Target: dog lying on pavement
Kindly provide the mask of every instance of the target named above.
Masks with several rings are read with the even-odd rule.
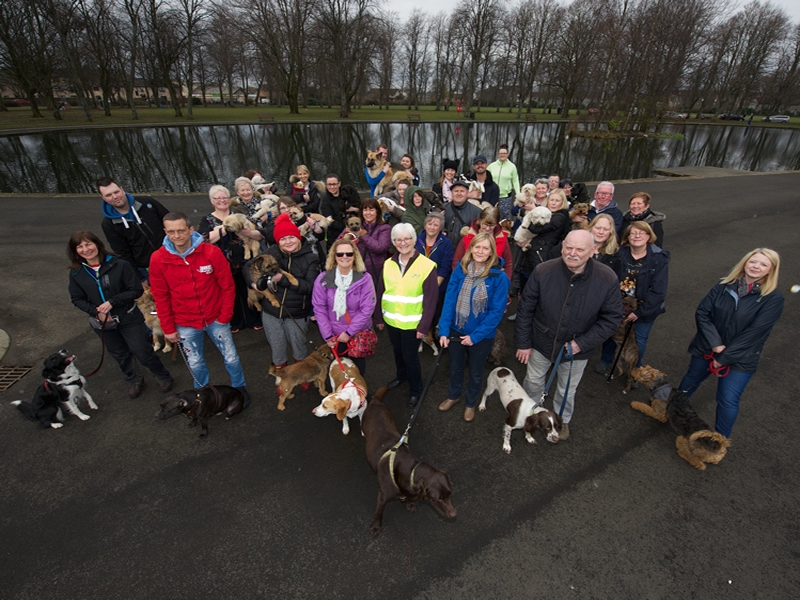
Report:
[[[562,428],[562,419],[556,413],[536,404],[520,385],[511,371],[504,367],[494,369],[488,376],[486,388],[479,406],[479,411],[486,411],[486,399],[497,390],[500,399],[508,415],[504,425],[503,434],[503,450],[508,454],[512,453],[510,441],[512,431],[516,429],[524,429],[526,441],[531,444],[536,444],[533,434],[537,428],[541,429],[545,435],[548,442],[555,443],[559,441],[559,433]]]
[[[451,499],[452,487],[447,474],[416,458],[411,452],[406,444],[398,445],[400,438],[391,410],[381,401],[389,387],[382,387],[365,409],[361,424],[364,437],[367,459],[378,479],[379,489],[376,511],[369,531],[372,536],[376,536],[380,533],[384,509],[387,502],[399,498],[408,511],[416,510],[416,501],[428,501],[442,518],[456,519],[457,511]]]
[[[244,406],[244,398],[241,392],[235,388],[225,385],[212,386],[210,385],[199,389],[189,390],[168,396],[161,404],[161,408],[155,415],[158,420],[165,420],[179,414],[184,414],[191,419],[189,426],[194,428],[199,420],[201,427],[200,437],[205,438],[208,433],[208,420],[210,416],[225,414],[226,420],[241,412]]]
[[[325,386],[325,379],[328,373],[328,367],[333,359],[333,353],[327,344],[323,344],[301,361],[278,370],[274,365],[270,365],[269,373],[276,378],[276,384],[280,390],[278,405],[278,410],[285,410],[285,400],[294,397],[293,390],[295,386],[304,383],[312,383],[316,385],[321,396],[325,397],[327,393]]]
[[[706,470],[706,463],[719,464],[726,454],[731,442],[720,433],[710,430],[708,425],[691,406],[688,399],[683,391],[673,389],[667,381],[666,374],[647,365],[633,370],[633,377],[651,392],[650,404],[631,402],[632,408],[662,422],[669,422],[673,430],[677,434],[676,445],[678,455],[699,470]]]
[[[339,362],[335,360],[330,363],[329,374],[331,385],[333,392],[327,395],[317,407],[312,410],[313,414],[319,417],[335,414],[338,420],[342,421],[342,432],[345,436],[350,432],[348,419],[353,418],[362,419],[366,406],[366,398],[368,390],[366,383],[356,366],[351,359],[345,357],[340,359],[345,370],[340,367]]]

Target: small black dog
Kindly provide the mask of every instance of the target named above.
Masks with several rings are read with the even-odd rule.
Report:
[[[209,386],[193,390],[189,390],[168,396],[161,404],[161,410],[154,415],[160,420],[165,420],[182,413],[186,414],[191,420],[189,426],[194,427],[200,421],[202,428],[200,436],[202,438],[208,434],[208,425],[207,421],[209,416],[225,414],[226,420],[242,411],[244,403],[244,397],[238,389],[225,385]]]
[[[39,421],[41,428],[46,428],[50,427],[55,429],[63,427],[64,418],[60,404],[68,399],[68,393],[57,386],[45,380],[43,383],[36,391],[32,402],[14,401],[10,403],[15,406],[29,419]]]

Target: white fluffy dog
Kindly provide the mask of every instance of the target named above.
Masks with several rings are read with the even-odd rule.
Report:
[[[535,192],[535,184],[530,183],[523,185],[521,191],[516,195],[515,202],[518,206],[523,207],[534,202]]]
[[[539,206],[526,213],[520,226],[515,233],[514,238],[523,251],[527,251],[530,247],[531,241],[536,235],[528,229],[528,225],[544,225],[550,222],[552,213],[547,207]]]

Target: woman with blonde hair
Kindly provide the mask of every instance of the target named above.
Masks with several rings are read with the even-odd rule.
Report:
[[[496,332],[505,310],[510,281],[503,271],[498,257],[493,234],[482,232],[474,236],[459,265],[451,275],[439,324],[440,346],[450,348],[450,377],[448,398],[439,405],[439,411],[447,411],[459,402],[463,387],[464,369],[469,362],[469,375],[466,391],[464,420],[470,422],[474,419],[475,409],[483,383],[484,367],[493,345]]]
[[[596,216],[589,224],[588,229],[593,235],[597,250],[594,256],[595,259],[608,266],[617,272],[619,263],[619,247],[615,233],[615,224],[613,219],[610,215],[602,213]]]
[[[297,166],[295,175],[290,176],[289,180],[291,187],[289,194],[303,209],[307,213],[311,212],[315,213],[319,212],[319,206],[322,195],[326,190],[323,182],[311,180],[309,168],[304,163]]]
[[[700,303],[695,314],[697,332],[688,349],[691,356],[689,367],[679,386],[689,398],[710,373],[718,379],[716,398],[717,405],[715,431],[729,438],[738,413],[740,397],[757,367],[760,356],[773,327],[782,314],[784,298],[777,288],[780,264],[779,253],[767,248],[756,248],[745,255],[728,274],[716,284]]]
[[[328,345],[342,355],[346,353],[348,340],[359,332],[372,329],[372,317],[376,304],[376,294],[372,279],[366,271],[362,257],[353,241],[341,237],[333,243],[327,257],[324,271],[315,280],[312,293],[312,303],[321,335]],[[363,376],[365,372],[366,364],[365,359],[350,357]]]

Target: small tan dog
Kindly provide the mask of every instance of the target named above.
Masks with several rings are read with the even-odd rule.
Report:
[[[156,309],[155,302],[149,287],[145,285],[144,292],[135,302],[144,317],[146,325],[152,332],[153,350],[157,351],[162,348],[162,338],[163,340],[163,348],[162,352],[167,353],[173,349],[172,343],[167,340],[161,327],[159,318],[156,313]]]
[[[689,400],[683,391],[674,389],[667,381],[667,375],[647,365],[633,370],[633,378],[649,389],[651,394],[650,404],[631,402],[632,408],[661,422],[669,422],[673,430],[677,434],[676,447],[678,455],[699,470],[706,470],[706,463],[719,464],[726,454],[731,442],[720,433],[710,430],[708,425],[699,416],[690,405]]]
[[[223,220],[223,228],[230,234],[235,234],[243,241],[245,252],[245,260],[249,260],[258,254],[260,249],[260,245],[258,241],[244,236],[239,235],[239,231],[246,230],[256,231],[256,227],[254,223],[244,215],[240,214],[231,214]]]
[[[577,203],[573,205],[572,210],[568,213],[571,221],[576,217],[581,216],[587,216],[591,206],[587,203]],[[572,230],[581,229],[589,229],[589,224],[587,219],[579,222],[572,222],[571,227]]]
[[[271,214],[270,220],[277,217],[279,213],[278,207],[279,197],[271,194],[265,194],[259,205],[259,210],[254,213],[252,217],[254,221],[259,221],[265,215],[269,213]]]
[[[363,228],[361,218],[354,215],[348,217],[345,221],[345,232],[344,237],[350,240],[356,240],[367,232]]]
[[[262,276],[270,277],[280,272],[293,285],[298,285],[298,280],[290,273],[280,268],[276,258],[270,254],[260,254],[250,265],[250,273],[252,282],[257,283]],[[278,288],[272,289],[268,286],[264,291],[248,288],[248,305],[254,310],[261,312],[261,301],[262,297],[267,299],[273,307],[278,308],[280,304],[274,294],[274,291]]]
[[[298,223],[301,219],[305,219],[298,228],[304,237],[313,225],[319,225],[321,229],[326,230],[333,219],[332,217],[326,217],[317,213],[311,213],[305,214],[301,207],[296,205],[289,207],[288,211],[294,223]]]
[[[323,344],[311,353],[306,358],[299,362],[285,367],[279,370],[271,364],[268,372],[276,378],[276,384],[280,390],[279,400],[277,406],[278,410],[285,410],[285,400],[294,398],[293,388],[302,383],[312,383],[316,385],[321,396],[326,396],[325,381],[328,370],[328,366],[333,359],[333,354],[327,344]]]
[[[342,432],[345,436],[350,432],[348,419],[357,417],[361,420],[367,405],[366,399],[368,391],[366,383],[356,366],[350,358],[340,358],[342,366],[335,359],[330,365],[328,371],[333,392],[325,397],[319,405],[311,411],[318,417],[335,414],[338,420],[342,421]]]

